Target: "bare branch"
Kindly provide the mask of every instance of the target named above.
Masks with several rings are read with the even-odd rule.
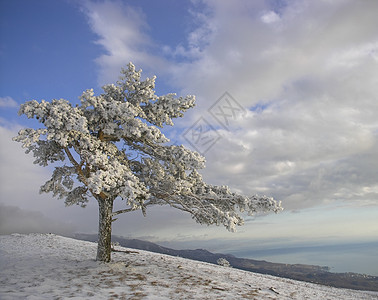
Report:
[[[74,167],[75,167],[80,180],[87,186],[88,186],[87,180],[86,179],[83,173],[79,163],[75,160],[72,154],[68,148],[66,147],[64,147],[64,150],[67,155],[67,156]]]
[[[120,214],[129,212],[134,211],[139,209],[137,208],[127,208],[129,209],[124,209],[116,211],[112,213],[112,217],[113,217]]]

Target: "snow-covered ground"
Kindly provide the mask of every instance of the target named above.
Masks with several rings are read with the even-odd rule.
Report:
[[[112,254],[113,261],[108,264],[100,263],[94,260],[96,253],[96,244],[72,239],[50,234],[31,234],[27,235],[14,234],[0,237],[0,299],[188,299],[323,299],[378,299],[378,292],[357,291],[327,287],[303,282],[247,272],[200,262],[143,251],[118,247],[116,249],[130,252],[116,252]]]

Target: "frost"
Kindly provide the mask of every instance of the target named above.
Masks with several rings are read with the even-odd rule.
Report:
[[[205,159],[201,155],[182,146],[167,145],[168,140],[161,131],[162,127],[173,125],[173,119],[183,116],[184,112],[195,106],[195,96],[177,97],[172,93],[160,97],[155,94],[155,76],[141,81],[141,71],[137,71],[131,62],[127,68],[122,70],[120,80],[117,84],[104,85],[102,94],[96,96],[92,89],[86,90],[80,97],[80,105],[73,106],[65,99],[55,99],[50,102],[32,100],[21,105],[19,113],[38,120],[43,127],[39,129],[22,129],[14,139],[22,144],[27,153],[32,152],[36,163],[42,166],[58,163],[50,179],[41,187],[40,192],[51,192],[54,196],[65,200],[66,205],[86,205],[89,196],[93,196],[98,202],[100,210],[99,239],[103,251],[109,251],[109,255],[100,254],[100,260],[110,261],[110,245],[107,240],[111,227],[112,218],[118,214],[139,209],[145,214],[146,208],[152,205],[168,205],[187,212],[199,223],[222,225],[231,231],[235,231],[236,227],[244,223],[239,212],[255,213],[259,211],[280,211],[281,205],[271,198],[256,196],[249,197],[233,193],[228,187],[208,185],[197,171],[205,167]],[[113,211],[113,203],[117,198],[124,200],[125,205],[124,209]]]

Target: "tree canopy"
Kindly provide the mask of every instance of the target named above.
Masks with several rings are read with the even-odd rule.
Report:
[[[242,212],[252,214],[258,212],[278,211],[282,209],[280,203],[267,196],[247,196],[232,192],[227,186],[216,186],[205,183],[198,171],[205,167],[205,159],[198,153],[181,146],[169,145],[169,140],[161,131],[164,127],[173,125],[173,119],[183,116],[185,111],[195,106],[195,96],[177,97],[174,93],[161,96],[155,95],[155,77],[141,80],[141,70],[137,71],[131,62],[126,69],[122,69],[120,80],[115,84],[104,85],[102,94],[95,96],[92,89],[86,90],[80,98],[80,104],[75,106],[65,99],[55,99],[50,102],[32,100],[21,105],[19,113],[38,120],[43,126],[38,129],[29,128],[20,130],[14,140],[22,143],[27,153],[32,152],[35,158],[35,163],[44,166],[52,164],[56,167],[51,178],[39,190],[45,193],[51,192],[54,196],[65,200],[66,205],[77,205],[85,206],[91,196],[98,200],[100,213],[99,230],[99,248],[102,237],[101,229],[111,233],[111,223],[116,215],[140,209],[144,215],[148,206],[155,205],[169,205],[174,208],[190,213],[194,220],[202,224],[224,225],[230,232],[243,223]],[[125,204],[123,209],[113,212],[113,202],[117,199],[123,200]],[[110,260],[110,256],[102,257],[98,254],[97,259],[106,261]],[[102,242],[110,247],[110,240]]]

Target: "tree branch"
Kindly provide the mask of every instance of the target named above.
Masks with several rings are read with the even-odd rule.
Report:
[[[68,148],[64,146],[64,150],[68,157],[70,161],[76,169],[78,176],[80,180],[84,185],[88,187],[89,191],[93,194],[98,201],[98,196],[103,200],[107,199],[108,197],[105,192],[100,192],[100,194],[95,194],[88,186],[88,182],[86,179],[85,175],[84,175],[80,165],[74,158],[72,154]]]
[[[133,211],[137,210],[139,208],[127,208],[129,209],[124,209],[116,211],[112,213],[112,217],[113,217],[120,214]]]
[[[124,209],[116,211],[112,213],[112,217],[113,217],[120,214],[129,212],[138,210],[140,208],[126,208],[128,209]],[[152,200],[148,201],[149,202],[143,204],[142,209],[143,214],[145,217],[145,209],[147,206],[157,204],[153,201]]]
[[[80,165],[74,158],[72,154],[68,148],[66,147],[64,147],[64,150],[67,155],[67,156],[72,164],[76,169],[78,175],[81,181],[87,186],[88,184],[80,166]]]

